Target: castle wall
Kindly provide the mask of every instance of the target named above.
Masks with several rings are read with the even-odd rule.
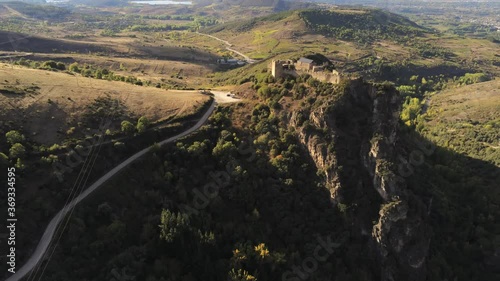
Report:
[[[273,77],[281,77],[285,75],[289,75],[297,77],[301,74],[310,74],[314,78],[324,82],[336,84],[340,83],[340,75],[336,70],[330,73],[321,71],[311,71],[307,68],[303,70],[300,66],[300,64],[294,65],[298,68],[296,70],[284,69],[283,64],[290,63],[285,61],[275,61],[273,60],[271,64],[271,70]]]
[[[317,72],[313,72],[315,73],[309,73],[312,77],[321,81],[334,84],[338,84],[340,81],[340,75],[335,73]]]

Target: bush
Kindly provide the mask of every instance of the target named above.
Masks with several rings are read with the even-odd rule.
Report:
[[[462,85],[466,85],[483,82],[491,80],[490,79],[490,78],[487,74],[483,73],[466,73],[465,75],[459,78],[459,84]]]
[[[264,85],[265,86],[260,87],[257,92],[260,97],[264,99],[270,96],[271,92],[270,88],[268,86]]]
[[[42,63],[41,68],[48,69],[57,69],[57,63],[54,61],[46,61]]]
[[[69,67],[69,71],[79,73],[80,71],[80,69],[78,63],[74,62],[76,63],[72,63]]]
[[[66,68],[65,64],[61,62],[57,62],[56,67],[58,70],[66,70]]]

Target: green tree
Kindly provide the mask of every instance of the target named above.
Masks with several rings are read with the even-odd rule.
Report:
[[[148,118],[144,116],[142,117],[140,117],[138,121],[138,123],[143,123],[146,125],[144,126],[149,126],[150,124],[150,122]]]
[[[145,123],[138,123],[136,127],[137,131],[140,133],[141,133],[145,132],[147,128],[144,124]]]
[[[421,113],[422,106],[420,100],[417,98],[412,98],[408,97],[403,105],[403,109],[402,109],[400,117],[401,119],[405,124],[406,125],[410,127],[414,125],[415,125],[415,121],[420,113]]]
[[[229,273],[229,280],[232,281],[257,281],[257,279],[246,271],[242,269],[238,269],[237,271],[233,268]]]
[[[142,116],[144,117],[139,118],[138,122],[136,127],[138,132],[141,133],[145,132],[147,128],[150,124],[150,122],[147,117]]]
[[[206,148],[206,144],[202,142],[196,141],[192,144],[192,145],[188,147],[187,151],[192,154],[197,156],[201,155]]]
[[[159,225],[160,229],[160,238],[161,238],[168,242],[172,242],[184,232],[184,231],[189,229],[189,216],[186,214],[178,212],[178,213],[171,212],[170,210],[163,209],[161,216],[161,224]]]
[[[13,144],[9,151],[9,153],[11,158],[16,158],[23,157],[26,151],[24,146],[23,145],[19,143],[14,143],[16,144]]]
[[[135,130],[135,129],[134,125],[130,122],[125,120],[121,124],[121,131],[127,134],[130,134],[134,132]]]
[[[22,162],[20,158],[17,158],[16,165],[15,163],[15,168],[19,170],[23,170],[25,167],[25,166]]]
[[[264,99],[269,97],[271,95],[271,91],[269,87],[266,85],[265,85],[260,88],[259,87],[258,94],[259,96]]]
[[[14,130],[10,130],[12,131],[7,132],[5,136],[8,143],[11,144],[20,143],[24,141],[25,139],[24,135],[23,135],[17,131]]]
[[[224,158],[222,159],[227,159],[235,154],[237,150],[236,146],[230,141],[228,141],[220,140],[214,148],[212,152],[213,156]]]

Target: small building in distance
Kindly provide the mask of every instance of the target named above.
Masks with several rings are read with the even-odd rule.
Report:
[[[296,63],[291,60],[273,60],[271,64],[271,72],[273,77],[277,78],[289,75],[296,77],[302,74],[308,74],[312,76],[312,77],[321,81],[335,84],[339,84],[341,76],[337,70],[327,71],[324,65],[317,65],[313,60],[301,57]]]

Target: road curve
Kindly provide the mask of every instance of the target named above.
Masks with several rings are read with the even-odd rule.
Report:
[[[252,59],[246,55],[238,51],[231,48],[233,45],[227,41],[219,38],[215,36],[208,34],[197,32],[196,32],[197,34],[207,36],[214,39],[219,41],[222,42],[227,45],[226,49],[243,57],[247,62],[251,64],[257,62],[256,60]]]
[[[49,246],[51,241],[55,234],[56,229],[58,225],[68,213],[77,204],[115,175],[127,166],[150,151],[153,147],[148,147],[133,155],[104,175],[85,190],[55,215],[47,227],[34,252],[25,264],[13,275],[6,279],[6,281],[16,281],[20,280],[30,272],[42,259]],[[183,132],[177,135],[164,140],[157,144],[161,146],[188,135],[200,128],[207,120],[214,110],[216,103],[215,98],[206,112],[198,122],[194,126]]]

